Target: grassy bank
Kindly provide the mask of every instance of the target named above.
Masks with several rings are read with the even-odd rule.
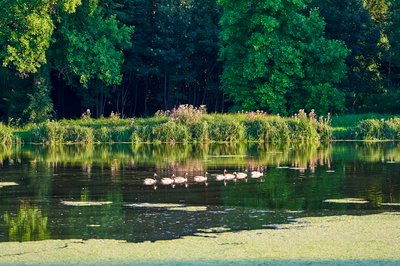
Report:
[[[340,140],[400,140],[400,116],[380,114],[369,113],[365,114],[349,115],[333,116],[331,123],[331,127],[333,139]]]
[[[184,106],[168,113],[159,113],[150,118],[141,118],[123,119],[116,117],[97,119],[85,118],[87,119],[51,121],[27,127],[23,130],[13,130],[13,139],[22,142],[55,144],[62,143],[107,143],[111,142],[154,143],[193,143],[216,142],[287,142],[300,143],[317,142],[331,139],[331,132],[328,119],[317,119],[314,114],[307,114],[302,111],[291,118],[268,115],[264,113],[228,114],[207,114],[200,110],[192,107]]]
[[[136,118],[122,119],[117,116],[98,119],[86,118],[75,120],[48,121],[40,124],[28,125],[21,129],[13,128],[0,124],[0,144],[7,145],[13,142],[54,144],[67,143],[156,143],[180,143],[237,142],[274,142],[307,143],[335,140],[400,140],[400,118],[383,115],[372,114],[354,115],[346,115],[335,117],[331,121],[330,117],[318,117],[312,112],[308,114],[301,110],[295,115],[291,117],[283,117],[265,114],[261,112],[230,114],[207,114],[203,111],[189,106],[183,106],[171,112],[161,112],[150,118]]]
[[[400,261],[400,254],[398,250],[400,235],[400,224],[399,213],[384,213],[375,215],[357,216],[317,217],[297,219],[292,225],[282,225],[276,230],[260,230],[218,233],[214,233],[210,230],[199,230],[198,235],[185,237],[180,239],[152,242],[135,243],[113,240],[54,240],[35,242],[11,243],[0,243],[0,257],[3,265],[28,264],[47,264],[68,265],[75,264],[98,265],[141,265],[145,264],[158,265],[197,265],[201,264],[212,265],[252,264],[257,265],[356,265],[397,265]]]

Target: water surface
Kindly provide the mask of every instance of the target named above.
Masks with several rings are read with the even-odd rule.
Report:
[[[234,145],[219,144],[201,145],[102,145],[84,146],[68,145],[51,147],[47,146],[19,146],[11,148],[0,147],[0,242],[27,241],[51,239],[118,239],[136,242],[178,238],[189,235],[207,236],[207,232],[250,230],[266,228],[273,229],[298,217],[338,215],[348,214],[359,215],[400,210],[400,147],[398,143],[363,143],[353,142],[324,145],[308,145],[292,146],[287,144],[275,145],[256,144]],[[160,177],[189,174],[189,186],[157,186],[157,189],[143,185],[143,180],[152,176],[155,171]],[[266,169],[263,178],[221,182],[215,181],[215,175],[223,173],[224,168],[230,173]],[[192,176],[201,175],[208,171],[208,185],[194,183]],[[95,204],[97,206],[73,206],[67,203],[83,203]]]

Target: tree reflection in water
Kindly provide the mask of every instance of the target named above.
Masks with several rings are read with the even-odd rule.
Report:
[[[50,233],[48,229],[48,217],[44,216],[41,210],[37,206],[28,204],[26,203],[22,203],[19,208],[18,212],[14,217],[7,212],[5,212],[4,217],[4,222],[8,227],[9,241],[34,241],[50,239]]]

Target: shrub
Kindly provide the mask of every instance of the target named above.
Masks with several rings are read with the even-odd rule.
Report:
[[[73,125],[61,124],[57,122],[50,121],[38,125],[34,128],[33,133],[33,141],[40,143],[46,143],[53,144],[69,142],[78,143],[92,143],[94,140],[93,129],[88,127],[84,127],[77,125]]]
[[[152,126],[148,125],[136,125],[133,129],[133,131],[131,137],[131,141],[134,143],[147,142],[151,142],[153,141]]]
[[[359,122],[354,129],[353,134],[353,135],[356,139],[367,140],[373,140],[382,139],[384,136],[384,132],[383,128],[384,122],[383,120],[371,119],[367,119]]]
[[[190,139],[195,142],[205,142],[209,141],[208,127],[208,123],[205,121],[202,122],[194,123],[188,126],[190,135]]]
[[[332,140],[333,129],[332,128],[330,125],[331,123],[331,119],[330,114],[329,112],[326,118],[325,118],[322,116],[319,117],[318,122],[316,122],[316,129],[320,139],[321,140],[325,141]]]
[[[298,113],[293,116],[294,121],[289,121],[289,129],[291,133],[291,140],[295,142],[314,142],[322,140],[332,140],[332,129],[330,126],[331,120],[329,112],[326,118],[321,116],[318,118],[313,108],[310,113],[307,114],[304,109],[300,109]]]
[[[13,136],[11,128],[0,123],[0,144],[5,145],[11,145],[13,141]]]
[[[73,125],[65,127],[65,133],[64,140],[61,142],[83,143],[93,143],[94,141],[94,136],[93,129],[88,127],[84,127],[75,125]]]
[[[113,141],[111,133],[109,128],[103,126],[99,128],[94,130],[94,140],[97,142],[111,142]]]
[[[210,141],[217,142],[233,142],[243,140],[245,139],[245,130],[244,126],[240,122],[233,120],[232,121],[228,120],[221,120],[223,121],[214,122],[210,124],[209,123],[208,132]]]
[[[184,125],[176,123],[172,121],[167,121],[169,122],[157,125],[155,125],[152,129],[152,134],[153,142],[189,142],[190,140],[190,135],[188,127]]]
[[[311,122],[306,119],[302,118],[298,119],[289,119],[288,122],[288,131],[290,135],[290,140],[293,142],[312,142],[319,141],[319,136],[315,126],[313,126]]]
[[[265,136],[267,125],[265,117],[264,117],[260,115],[256,115],[253,113],[249,113],[245,122],[244,123],[245,130],[246,134],[246,139],[249,141],[264,141],[266,140],[266,136]]]
[[[64,138],[66,133],[66,131],[65,127],[60,125],[59,123],[52,121],[47,121],[49,122],[41,123],[33,129],[33,142],[42,143],[49,143],[51,144],[60,143],[64,142]]]
[[[269,142],[287,142],[291,141],[290,136],[290,131],[289,126],[287,121],[283,119],[270,119],[266,121],[265,130],[265,140]]]
[[[118,126],[110,129],[109,130],[111,137],[111,142],[130,142],[131,140],[132,134],[134,130],[134,128],[132,127],[122,126]]]
[[[400,138],[400,118],[393,118],[386,120],[383,125],[383,130],[385,137],[386,138],[392,140],[399,140]]]
[[[177,109],[175,108],[170,111],[169,114],[170,119],[174,122],[179,123],[186,125],[192,125],[190,124],[200,123],[203,114],[206,113],[206,108],[205,106],[201,106],[197,108],[191,105],[180,105]]]

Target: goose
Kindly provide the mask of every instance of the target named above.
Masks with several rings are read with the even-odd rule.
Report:
[[[146,178],[143,182],[144,185],[149,186],[153,186],[153,189],[156,190],[157,188],[157,178],[156,180],[157,175],[158,174],[154,173],[153,178]]]
[[[205,172],[204,176],[194,176],[194,182],[197,183],[204,183],[206,187],[208,185],[207,182],[207,176],[208,172]]]
[[[235,180],[236,182],[236,175],[234,174],[226,173],[226,169],[224,170],[225,178],[227,181]]]
[[[226,175],[226,169],[225,169],[223,174],[217,174],[216,177],[216,181],[225,181],[226,179],[225,173]]]
[[[161,179],[161,181],[160,181],[162,185],[170,185],[174,188],[175,187],[175,183],[174,181],[175,175],[173,174],[171,178],[167,177]]]
[[[261,172],[259,171],[252,171],[250,174],[251,177],[254,178],[259,178],[263,176],[263,168],[261,168]]]
[[[244,172],[240,172],[236,173],[237,172],[233,173],[236,175],[236,179],[243,179],[247,178],[247,170],[246,168]]]
[[[151,186],[155,185],[157,182],[157,178],[156,180],[157,175],[158,174],[154,173],[153,178],[146,178],[143,182],[144,185]]]
[[[174,183],[177,184],[184,184],[186,188],[187,186],[188,188],[187,179],[188,173],[186,172],[184,177],[180,176],[175,177],[174,175]]]

